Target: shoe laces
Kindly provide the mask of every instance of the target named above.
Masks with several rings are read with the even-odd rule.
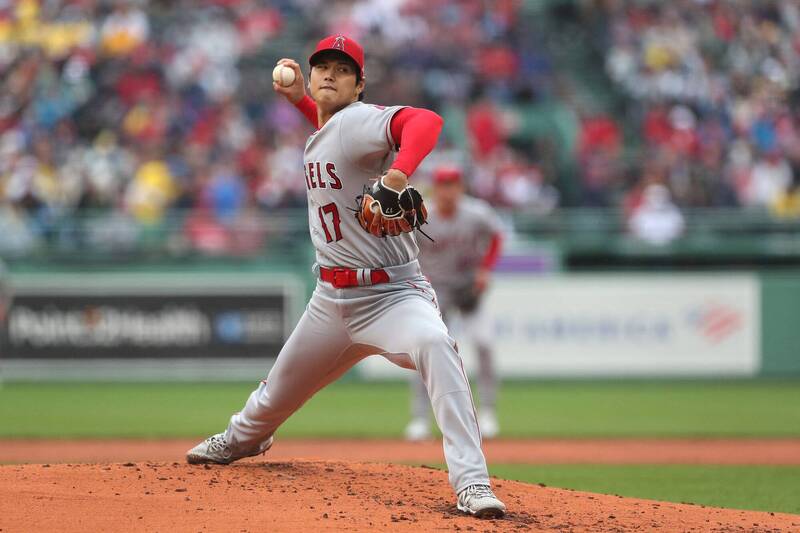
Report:
[[[212,452],[224,452],[228,446],[227,442],[223,434],[222,434],[212,436],[207,439],[208,443],[208,450]]]
[[[479,484],[475,484],[470,486],[465,489],[466,495],[472,497],[482,498],[486,497],[495,498],[495,497],[489,485]]]

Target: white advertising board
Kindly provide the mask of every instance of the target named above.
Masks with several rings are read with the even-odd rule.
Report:
[[[525,378],[531,377],[654,376],[698,377],[705,376],[751,376],[758,371],[760,363],[760,295],[757,277],[745,275],[565,275],[548,277],[505,274],[497,276],[485,303],[487,320],[492,320],[495,336],[495,349],[498,371],[502,377]],[[372,357],[360,365],[364,377],[394,377],[406,374],[393,370],[391,364]],[[455,326],[451,331],[459,342],[468,371],[475,368],[473,349]]]

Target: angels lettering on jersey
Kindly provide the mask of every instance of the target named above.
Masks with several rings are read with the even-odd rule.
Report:
[[[335,164],[331,162],[312,161],[305,164],[304,166],[307,189],[309,190],[317,188],[321,188],[342,189],[342,182],[337,174]]]

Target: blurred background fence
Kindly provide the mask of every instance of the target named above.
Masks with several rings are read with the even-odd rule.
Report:
[[[303,207],[266,210],[245,210],[228,220],[209,210],[171,209],[156,223],[143,224],[124,211],[84,209],[63,213],[50,213],[43,219],[30,220],[25,226],[5,226],[3,258],[18,268],[58,264],[89,268],[165,262],[257,262],[307,264],[313,254],[309,249],[307,210]],[[622,210],[610,208],[558,208],[546,213],[529,212],[522,208],[498,210],[505,222],[511,247],[537,246],[551,250],[565,270],[617,268],[625,269],[678,267],[770,270],[800,268],[800,218],[778,219],[764,209],[725,208],[688,208],[681,211],[684,222],[682,233],[666,242],[653,242],[632,231]]]

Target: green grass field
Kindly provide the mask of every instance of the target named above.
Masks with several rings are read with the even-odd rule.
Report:
[[[743,437],[800,437],[800,380],[730,381],[629,381],[511,382],[502,388],[498,403],[504,437]],[[255,384],[169,384],[73,383],[65,384],[5,384],[0,390],[0,438],[113,438],[201,437],[223,429],[230,414],[240,408]],[[748,509],[800,513],[800,467],[648,465],[492,465],[491,473],[499,477],[546,484],[552,486],[646,498]],[[323,437],[399,437],[407,420],[409,399],[405,383],[372,384],[348,382],[336,384],[320,392],[278,431],[282,438]]]
[[[664,465],[490,465],[491,473],[501,478],[536,483],[543,483],[548,486],[633,497],[711,506],[800,514],[800,467],[774,466]]]
[[[782,381],[588,382],[517,382],[504,385],[498,398],[504,437],[785,437],[800,436],[800,381]],[[0,390],[0,437],[201,437],[224,428],[231,413],[240,409],[255,384],[177,384],[73,383],[69,384],[5,384]],[[338,383],[322,391],[281,427],[280,437],[399,437],[408,416],[408,390],[404,383]]]

